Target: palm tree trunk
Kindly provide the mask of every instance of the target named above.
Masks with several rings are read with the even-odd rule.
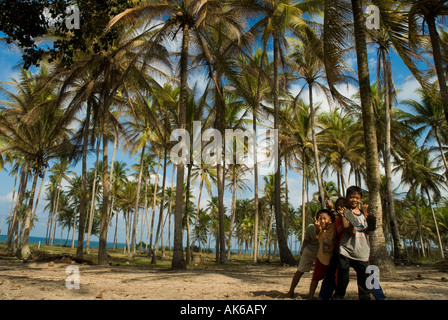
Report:
[[[202,194],[204,179],[203,181],[204,175],[205,175],[204,170],[202,170],[200,180],[201,178],[200,182],[199,191],[197,208],[196,213],[195,227],[193,233],[193,246],[195,241],[198,237],[197,236],[197,229],[199,222],[200,203]],[[200,248],[201,243],[200,239],[198,239],[199,246]]]
[[[87,162],[88,140],[88,136],[90,123],[91,103],[87,101],[87,109],[84,127],[83,137],[82,160],[82,172],[80,206],[80,211],[78,233],[78,241],[76,255],[78,259],[83,259],[83,251],[85,232],[86,219],[88,206],[87,201]]]
[[[18,227],[19,221],[18,215],[19,209],[22,205],[23,200],[26,190],[28,180],[29,168],[29,164],[27,160],[21,167],[20,179],[17,197],[12,219],[9,230],[6,244],[8,251],[11,251],[14,256],[15,254],[15,249],[14,244],[13,237]]]
[[[321,171],[320,166],[319,153],[316,136],[315,129],[315,112],[313,102],[313,83],[309,83],[309,92],[310,114],[310,123],[312,135],[312,139],[314,154],[314,159],[316,168],[318,187],[319,194],[320,198],[321,208],[324,209],[325,207],[325,195],[324,191]]]
[[[37,208],[39,201],[39,200],[43,186],[46,173],[47,167],[45,167],[41,178],[41,182],[37,196],[32,215],[31,220],[32,226],[30,227],[33,227],[34,223],[33,223],[37,209]]]
[[[34,200],[35,193],[38,177],[39,174],[37,170],[34,173],[34,175],[32,187],[30,195],[29,202],[24,219],[24,234],[22,242],[21,256],[24,261],[28,261],[31,256],[31,252],[28,243],[30,233],[31,225],[31,219],[32,211]]]
[[[387,252],[382,223],[382,212],[380,190],[381,183],[379,167],[379,158],[378,154],[375,122],[375,118],[372,101],[368,63],[366,40],[366,34],[365,19],[362,4],[362,0],[351,0],[354,19],[354,33],[355,37],[357,61],[362,113],[366,154],[366,162],[367,180],[369,192],[369,208],[375,215],[377,219],[377,227],[375,231],[370,234],[371,254],[371,263],[377,265],[381,270],[384,275],[396,276],[396,271],[393,262]]]
[[[390,222],[391,234],[393,242],[394,259],[400,259],[403,254],[403,248],[400,241],[400,236],[398,230],[398,226],[395,211],[395,207],[393,194],[392,179],[391,152],[391,118],[390,111],[392,103],[391,94],[392,90],[391,86],[392,80],[392,72],[389,59],[383,63],[384,67],[384,73],[386,77],[384,85],[385,115],[385,124],[386,128],[385,133],[385,143],[384,162],[386,179],[387,199],[387,204]]]
[[[153,235],[155,216],[156,206],[157,202],[158,182],[158,177],[162,159],[159,153],[158,155],[158,163],[155,178],[154,188],[153,197],[153,202],[151,216],[151,220],[150,227],[148,224],[150,239],[150,245],[149,243],[150,248],[153,248]]]
[[[258,175],[257,152],[257,145],[255,142],[253,146],[254,168],[254,216],[255,214],[254,221],[254,228],[253,251],[253,262],[256,263],[258,262],[258,229],[259,221],[258,186]],[[255,139],[257,138],[256,131],[257,124],[256,123],[256,113],[254,109],[253,114],[253,130],[255,135]],[[259,98],[257,94],[257,106]],[[260,86],[260,80],[258,86]]]
[[[419,238],[421,246],[422,254],[424,258],[426,256],[424,248],[424,245],[422,233],[422,227],[419,210],[419,200],[417,194],[414,192],[415,203],[416,213],[417,222]]]
[[[306,176],[305,155],[305,150],[303,150],[302,153],[302,165],[303,169],[302,178],[302,228],[301,245],[301,249],[302,247],[304,242],[306,227],[306,201],[305,197],[306,187]]]
[[[432,48],[435,68],[436,70],[439,85],[441,100],[447,122],[448,120],[448,91],[445,74],[443,66],[443,62],[440,43],[439,36],[436,25],[435,18],[433,15],[430,15],[425,17],[428,25],[428,29],[430,37]]]
[[[277,149],[275,163],[276,167],[275,176],[275,193],[274,206],[276,222],[276,228],[281,261],[283,264],[294,265],[296,264],[295,259],[288,247],[286,235],[283,226],[283,216],[281,208],[281,181],[280,162],[279,151]],[[274,33],[273,43],[274,41],[274,130],[276,130],[276,134],[278,134],[279,124],[279,81],[278,77],[279,57],[279,52],[278,33]],[[278,148],[278,145],[274,147]]]
[[[138,219],[138,215],[140,204],[140,193],[142,180],[143,170],[144,156],[146,144],[143,144],[142,151],[141,149],[141,154],[139,170],[137,186],[137,190],[135,206],[133,223],[132,230],[132,237],[131,242],[130,255],[131,255],[135,253],[135,247],[137,228]]]
[[[160,208],[159,215],[159,219],[156,233],[156,237],[152,253],[153,254],[151,264],[155,264],[156,251],[158,250],[158,246],[159,240],[162,236],[163,232],[163,227],[162,229],[163,221],[164,205],[165,193],[166,177],[167,157],[166,136],[164,136],[164,158],[163,171],[162,188],[162,192],[161,201],[159,207]]]
[[[233,186],[232,203],[231,214],[229,228],[229,233],[227,241],[227,246],[228,250],[227,255],[227,260],[230,260],[231,249],[231,245],[232,233],[235,219],[236,207],[236,193],[237,183],[235,175],[236,174],[235,170],[236,166],[236,159],[234,159],[234,165],[232,166],[233,170]]]
[[[182,224],[183,206],[184,168],[185,164],[182,160],[177,166],[176,189],[175,214],[175,220],[174,241],[172,265],[172,269],[186,269],[186,264],[183,253],[183,239]],[[186,109],[187,87],[188,60],[189,46],[189,28],[188,24],[185,24],[183,29],[181,54],[180,63],[180,94],[178,108],[178,123],[181,129],[186,129]]]
[[[443,259],[445,259],[444,252],[443,248],[444,249],[440,234],[437,221],[435,214],[434,209],[432,205],[431,198],[429,192],[427,188],[425,188],[426,194],[427,195],[433,218],[435,226],[440,251],[442,260]]]
[[[106,113],[104,110],[103,123],[103,186],[103,198],[101,220],[100,235],[99,239],[98,258],[98,265],[104,265],[108,263],[107,254],[107,236],[108,226],[109,218],[108,220],[109,206],[109,182],[108,146],[109,140],[108,135],[106,129]]]
[[[55,245],[54,244],[56,228],[58,219],[57,219],[60,213],[58,209],[59,205],[59,199],[61,191],[60,192],[59,187],[60,186],[56,185],[56,193],[57,193],[54,211],[53,212],[53,228],[51,242],[51,246]]]
[[[221,264],[225,263],[226,258],[225,251],[225,239],[224,216],[225,215],[224,208],[224,186],[225,182],[224,169],[225,162],[222,156],[222,145],[221,145],[218,152],[217,163],[217,178],[218,200],[218,226],[217,243],[218,249],[216,253],[217,257],[217,262]],[[223,101],[222,84],[222,77],[221,73],[217,71],[216,79],[215,92],[216,127],[223,137],[224,136],[225,118],[225,102]]]
[[[94,175],[94,179],[92,189],[91,200],[89,212],[89,221],[87,233],[86,247],[85,248],[87,254],[89,253],[90,247],[90,240],[92,232],[93,222],[95,210],[96,193],[97,191],[96,186],[97,188],[97,177],[99,161],[99,145],[100,141],[98,138],[96,153],[96,161]]]

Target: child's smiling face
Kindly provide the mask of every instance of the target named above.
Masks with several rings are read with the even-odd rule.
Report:
[[[326,213],[320,213],[318,219],[319,222],[322,229],[326,229],[332,222],[331,217]]]
[[[361,195],[358,193],[351,193],[347,198],[349,206],[352,209],[357,208],[360,203],[362,202]]]

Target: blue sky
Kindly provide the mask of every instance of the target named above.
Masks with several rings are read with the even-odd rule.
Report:
[[[417,81],[412,77],[408,79],[410,75],[409,71],[398,56],[392,53],[392,63],[394,79],[397,89],[401,90],[398,96],[398,100],[413,98],[414,99],[418,98],[414,91],[419,87]],[[21,54],[17,49],[5,44],[0,44],[0,81],[8,81],[12,77],[17,77],[17,65],[21,60]],[[8,175],[9,165],[0,172],[0,205],[0,224],[4,216],[4,218],[1,234],[3,235],[7,233],[6,218],[9,215],[14,182],[13,178]],[[288,182],[289,188],[289,199],[296,210],[301,203],[302,191],[301,175],[290,169]],[[31,232],[31,236],[36,236],[41,237],[45,236],[48,212],[44,212],[43,207],[47,204],[43,200],[43,190],[39,204],[37,215],[39,220],[36,224],[35,228]],[[124,155],[120,149],[116,155],[116,161],[125,161],[128,165],[128,169],[136,162],[128,153]],[[371,49],[369,51],[371,78],[374,79],[376,70],[376,52]],[[357,91],[353,86],[341,86],[341,92],[349,97]],[[119,242],[124,242],[124,222],[120,217],[119,232]],[[210,198],[208,194],[204,190],[200,206],[204,206]],[[226,192],[225,204],[229,209],[231,205],[231,196],[229,192]],[[316,101],[322,100],[322,110],[326,109],[323,95],[317,95]],[[170,166],[167,171],[168,175],[167,184],[171,184],[171,175],[172,171]],[[114,224],[109,229],[109,241],[113,239]],[[356,60],[354,55],[349,61],[356,70]],[[248,185],[253,187],[253,176],[248,175]],[[398,186],[400,180],[397,175],[394,179],[394,188]],[[316,191],[314,186],[311,186],[310,193],[310,197]],[[193,194],[198,195],[198,185],[195,185]],[[80,163],[78,166],[71,169],[80,173]],[[307,92],[303,91],[303,100],[307,100]],[[91,155],[89,160],[92,165],[94,159],[94,155]],[[252,191],[246,194],[247,197],[252,197]],[[112,146],[110,146],[109,153],[111,158],[112,150]],[[323,176],[326,181],[331,180],[329,177]],[[137,239],[141,239],[139,233]],[[60,234],[58,230],[56,234]]]

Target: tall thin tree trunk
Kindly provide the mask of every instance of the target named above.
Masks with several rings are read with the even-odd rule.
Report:
[[[177,166],[176,190],[175,213],[175,220],[174,241],[172,265],[172,269],[186,269],[186,264],[183,253],[183,236],[182,227],[183,205],[183,196],[185,164],[182,160]],[[178,107],[178,122],[181,129],[186,129],[186,123],[187,82],[188,70],[189,37],[189,25],[185,24],[183,29],[181,54],[180,63],[180,95]]]
[[[310,114],[310,122],[312,137],[312,141],[314,154],[314,158],[316,169],[317,178],[319,195],[320,199],[321,208],[324,209],[325,207],[325,194],[323,184],[321,171],[320,166],[319,152],[317,142],[315,130],[315,113],[313,99],[313,83],[309,83],[309,92]]]
[[[139,170],[137,186],[136,202],[135,203],[134,216],[132,228],[132,237],[131,242],[130,255],[133,255],[135,252],[135,247],[138,219],[138,215],[140,204],[140,193],[142,180],[143,172],[144,157],[146,144],[143,144],[143,146],[141,152],[141,156]]]
[[[23,201],[27,186],[29,173],[29,165],[28,161],[25,161],[21,169],[19,187],[12,219],[8,233],[6,245],[8,250],[14,255],[16,254],[15,249],[16,251],[17,247],[15,247],[14,236],[18,227],[19,221],[18,214]]]
[[[22,242],[21,257],[24,261],[28,261],[31,256],[31,253],[28,242],[30,233],[31,225],[31,218],[34,199],[36,187],[39,174],[38,171],[35,171],[33,181],[29,202],[24,219],[24,234]]]
[[[446,82],[446,77],[443,66],[443,58],[442,58],[440,41],[434,15],[425,16],[431,41],[434,63],[437,75],[439,86],[440,91],[441,101],[444,111],[446,120],[448,121],[448,90]]]
[[[377,227],[375,231],[370,234],[371,253],[370,256],[371,263],[376,265],[380,268],[383,275],[387,275],[396,276],[396,271],[392,260],[387,252],[382,223],[382,213],[380,189],[381,181],[379,167],[379,158],[378,154],[375,122],[375,118],[372,101],[369,73],[366,40],[366,32],[365,19],[362,4],[362,0],[351,0],[354,20],[354,30],[356,49],[359,82],[361,99],[361,103],[365,145],[366,149],[366,161],[367,181],[369,192],[369,210],[374,213],[377,219]]]
[[[100,232],[98,254],[98,264],[103,265],[108,264],[107,253],[107,236],[108,226],[109,218],[108,220],[109,206],[109,175],[108,152],[108,146],[109,140],[106,128],[106,110],[104,110],[103,123],[103,188],[103,198],[101,220]]]
[[[302,248],[304,241],[306,229],[306,198],[305,200],[306,194],[306,176],[305,155],[305,150],[303,150],[302,153],[302,165],[303,169],[302,178],[302,229],[301,244],[301,248]]]
[[[255,141],[253,145],[254,169],[254,216],[255,214],[254,221],[254,228],[253,251],[253,262],[256,263],[258,262],[258,248],[259,250],[258,241],[258,229],[259,221],[258,186],[258,175],[257,152],[257,143],[255,143],[257,138],[257,134],[256,127],[257,129],[256,118],[256,113],[257,112],[253,111],[253,129],[254,133]],[[257,100],[259,99],[257,93]],[[260,80],[259,85],[260,87]],[[257,104],[258,106],[258,101]]]
[[[217,159],[217,178],[218,200],[218,232],[217,243],[218,249],[216,253],[217,257],[217,262],[221,264],[225,263],[226,258],[225,251],[225,238],[224,215],[225,215],[224,208],[224,201],[225,167],[225,159],[223,158],[222,145],[219,147]],[[222,76],[221,72],[217,71],[215,89],[216,129],[224,136],[225,118],[225,102],[223,101],[222,82]]]
[[[157,229],[156,233],[156,237],[152,252],[152,257],[151,264],[155,264],[156,260],[156,253],[158,249],[159,241],[159,240],[162,236],[163,230],[162,226],[163,224],[164,202],[165,196],[166,174],[167,161],[167,157],[166,136],[164,136],[164,158],[163,169],[162,188],[162,192],[161,201],[159,207],[159,217]]]
[[[392,91],[392,72],[389,59],[383,63],[384,73],[386,77],[384,84],[385,116],[385,123],[386,127],[385,134],[385,143],[384,162],[386,179],[387,197],[387,204],[389,216],[392,240],[393,242],[393,250],[395,259],[400,259],[403,254],[403,248],[401,244],[400,239],[395,211],[395,207],[393,194],[392,177],[391,154],[391,116],[390,112],[392,103],[391,95]]]
[[[80,211],[78,233],[78,241],[76,255],[78,259],[83,259],[83,252],[85,232],[86,219],[88,206],[87,201],[87,162],[88,140],[90,121],[91,103],[87,101],[87,109],[84,127],[83,136],[82,161],[82,169],[81,188],[80,207]]]
[[[281,181],[280,162],[279,151],[277,149],[275,163],[276,167],[275,176],[275,192],[274,207],[276,222],[276,226],[277,236],[280,253],[280,258],[282,263],[290,265],[295,265],[296,263],[295,259],[288,247],[286,235],[283,226],[283,214],[281,208],[281,198],[280,200],[281,192],[280,188],[281,186]],[[279,57],[279,51],[278,34],[274,32],[274,37],[273,41],[274,45],[274,130],[276,130],[276,134],[278,134],[279,124],[279,81],[278,77]],[[275,148],[279,148],[278,144]]]
[[[235,175],[236,173],[236,159],[234,159],[234,163],[232,167],[233,171],[233,187],[232,202],[231,213],[229,229],[229,233],[227,241],[227,246],[228,250],[227,255],[227,260],[230,260],[231,251],[231,247],[232,233],[235,219],[236,209],[236,193],[237,183]]]
[[[440,234],[437,221],[435,214],[434,209],[432,205],[431,198],[429,192],[427,188],[425,188],[426,194],[428,198],[429,205],[431,209],[432,215],[434,221],[436,232],[437,237],[439,245],[441,256],[442,259],[445,259],[444,253],[444,249]]]
[[[85,250],[87,254],[89,254],[90,246],[90,241],[92,232],[93,222],[95,212],[96,200],[97,177],[99,161],[99,150],[100,140],[98,139],[97,143],[96,156],[96,160],[94,174],[94,179],[92,188],[91,201],[89,211],[89,221],[87,233],[87,237]]]

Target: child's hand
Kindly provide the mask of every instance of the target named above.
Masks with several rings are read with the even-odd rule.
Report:
[[[330,202],[328,198],[325,199],[326,206],[328,210],[332,210],[333,209],[333,205],[331,201]]]
[[[320,221],[315,218],[317,217],[314,217],[315,222],[314,223],[314,224],[316,227],[320,227]]]
[[[367,217],[368,213],[368,209],[369,205],[367,204],[363,204],[361,201],[362,210],[363,214]]]
[[[346,208],[344,207],[338,207],[337,212],[339,216],[344,217],[344,212]]]

